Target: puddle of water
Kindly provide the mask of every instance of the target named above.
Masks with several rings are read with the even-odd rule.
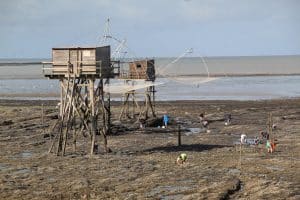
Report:
[[[12,154],[11,159],[17,160],[15,159],[21,159],[19,158],[23,159],[27,159],[32,157],[33,153],[28,151],[23,151],[25,152],[22,152],[18,154],[13,155]]]
[[[6,164],[1,164],[0,162],[0,172],[3,171],[4,171],[8,170],[9,166]]]
[[[185,184],[190,184],[195,185],[196,184],[194,180],[184,180],[180,181],[180,183]]]
[[[206,129],[198,128],[188,128],[189,132],[187,132],[183,133],[187,136],[194,134],[198,134],[201,133],[206,132]]]
[[[56,180],[56,179],[52,177],[48,177],[48,182],[55,182]]]
[[[166,200],[179,200],[183,199],[185,195],[181,194],[176,194],[178,195],[173,195],[163,196],[159,199]]]
[[[13,173],[14,175],[25,174],[31,173],[31,170],[27,168],[20,168],[22,169],[18,169],[14,172]]]
[[[32,153],[30,152],[23,152],[19,154],[21,158],[28,158],[32,157]]]
[[[180,197],[177,195],[160,195],[159,194],[167,192],[166,193],[182,192],[191,188],[187,186],[159,186],[157,187],[152,189],[148,194],[149,197],[157,196],[158,194],[160,197],[160,199],[173,199],[177,196]]]
[[[200,129],[202,128],[189,128],[190,132],[194,134],[199,133],[204,130]]]
[[[247,157],[249,158],[244,158],[244,160],[251,161],[256,159],[254,158]]]
[[[267,166],[269,167],[265,167],[270,170],[280,171],[284,171],[282,168],[273,166]]]
[[[230,169],[228,172],[229,174],[234,175],[239,175],[240,174],[240,170],[238,169]]]

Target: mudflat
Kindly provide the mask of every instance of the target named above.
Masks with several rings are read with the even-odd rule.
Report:
[[[170,118],[170,125],[164,129],[157,126],[141,128],[134,120],[118,121],[118,116],[122,107],[120,103],[112,103],[112,134],[108,136],[108,145],[112,152],[104,154],[101,138],[99,142],[100,146],[98,155],[89,156],[88,151],[90,142],[88,137],[79,136],[77,152],[73,153],[71,143],[67,145],[67,152],[64,157],[46,153],[50,147],[52,135],[47,132],[55,122],[58,112],[56,108],[57,101],[28,101],[0,100],[0,199],[300,199],[300,100],[295,98],[286,100],[250,101],[185,101],[157,102],[155,107],[159,118],[166,112]],[[260,135],[260,131],[267,131],[267,123],[271,112],[277,128],[272,132],[278,143],[273,154],[267,153],[265,144],[240,146],[239,142],[241,133],[246,134],[248,139]],[[198,117],[200,113],[205,113],[209,123],[209,132],[202,128]],[[187,153],[187,162],[181,165],[176,165],[176,160],[180,153]],[[222,118],[229,112],[232,116],[232,123],[226,127]],[[177,145],[179,126],[181,134],[182,146]],[[42,103],[44,115],[44,123],[42,123]]]

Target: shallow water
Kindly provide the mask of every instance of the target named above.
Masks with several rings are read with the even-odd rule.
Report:
[[[9,165],[0,163],[0,172],[3,171],[5,171],[9,169]]]
[[[189,131],[184,133],[186,136],[191,136],[189,135],[197,134],[201,133],[206,132],[206,129],[198,128],[188,128]]]
[[[263,76],[241,77],[222,77],[212,81],[199,84],[199,80],[203,79],[203,77],[198,77],[188,78],[178,80],[173,78],[158,78],[156,82],[163,84],[156,86],[156,100],[164,101],[175,100],[255,100],[270,99],[293,98],[300,97],[300,76]],[[59,85],[57,80],[37,79],[12,79],[2,80],[0,78],[0,99],[58,99],[59,91]],[[121,100],[121,95],[117,97],[112,98],[112,100]],[[116,81],[111,81],[112,85]]]
[[[21,175],[22,173],[22,175],[26,174],[30,174],[31,173],[31,169],[25,168],[20,168],[22,169],[18,169],[11,174],[16,175]]]
[[[164,192],[168,193],[181,192],[192,188],[188,186],[159,186],[154,188],[148,193],[148,196],[151,196],[149,197],[155,196]],[[160,195],[160,199],[179,199],[183,198],[181,196],[171,195],[170,196],[166,195],[162,195],[161,197]]]
[[[194,83],[188,80],[188,79],[184,82],[177,82],[174,80],[166,81],[166,84],[157,87],[157,99],[162,100],[251,100],[272,99],[287,98],[300,97],[300,76],[254,76],[252,77],[224,77],[205,83],[197,85],[195,80]]]
[[[19,154],[21,158],[28,158],[32,157],[32,153],[30,152],[23,152]]]
[[[300,73],[300,55],[292,55],[290,56],[261,56],[227,57],[209,57],[205,58],[197,57],[186,57],[167,67],[165,66],[176,58],[155,58],[156,73],[162,77],[184,75],[208,75],[208,70],[211,75],[215,74],[222,77],[209,82],[201,83],[201,77],[173,78],[158,78],[155,82],[165,83],[156,87],[157,92],[156,99],[161,101],[176,100],[251,100],[272,99],[300,97],[300,75],[295,75]],[[42,64],[14,65],[1,64],[2,63],[15,62],[20,63],[49,61],[52,59],[0,59],[0,98],[3,99],[58,99],[59,89],[57,80],[48,80],[43,77]],[[252,76],[256,74],[270,74],[274,75],[287,74],[295,74],[287,76]],[[229,77],[228,74],[235,75],[253,75],[246,77]],[[112,100],[121,100],[121,97],[116,97]],[[117,81],[111,80],[112,84]]]

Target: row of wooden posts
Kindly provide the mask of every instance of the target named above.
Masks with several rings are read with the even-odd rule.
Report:
[[[91,145],[90,146],[90,154],[94,153],[97,140],[97,135],[101,134],[103,137],[104,147],[107,152],[107,141],[106,136],[109,130],[110,124],[110,104],[105,103],[111,101],[104,101],[103,84],[103,80],[100,80],[95,90],[94,88],[95,80],[93,79],[85,79],[85,80],[69,77],[67,81],[63,79],[60,81],[61,85],[61,90],[60,111],[59,118],[51,129],[50,136],[57,129],[58,134],[55,135],[50,146],[49,153],[56,147],[55,155],[64,155],[66,150],[67,141],[71,130],[73,133],[73,151],[76,151],[76,142],[78,134],[82,134],[83,136],[87,136],[85,130],[89,133]],[[79,120],[79,131],[77,131],[77,123]],[[102,126],[97,126],[99,122]],[[98,127],[102,127],[99,131]]]
[[[89,134],[91,142],[90,149],[90,154],[94,154],[98,146],[98,135],[102,135],[104,148],[107,153],[109,150],[107,146],[107,135],[110,131],[111,124],[110,99],[110,95],[105,95],[103,90],[104,80],[100,79],[96,88],[95,87],[95,79],[90,78],[84,79],[78,79],[69,75],[68,78],[60,80],[61,91],[60,108],[59,117],[55,124],[50,128],[50,138],[53,133],[59,132],[54,137],[48,152],[51,153],[55,149],[56,155],[65,155],[67,143],[70,134],[72,131],[73,142],[73,151],[76,152],[76,142],[78,134],[81,134],[86,137],[86,130]],[[152,116],[155,116],[153,101],[154,99],[154,87],[146,91],[145,110],[140,110],[139,119],[144,115],[144,117],[148,118],[148,111],[152,110]],[[124,114],[129,103],[127,98],[123,105],[122,111],[120,117]],[[42,122],[44,125],[44,108],[42,105]],[[128,96],[133,93],[127,93]],[[108,79],[106,83],[110,80]],[[43,132],[45,131],[43,127]],[[79,125],[79,132],[78,130]]]
[[[43,103],[41,106],[41,117],[42,129],[42,133],[44,134],[46,133],[45,128],[45,123],[44,118],[45,114],[44,105]],[[182,145],[181,132],[181,127],[182,126],[178,125],[177,134],[178,132],[177,142],[177,146],[181,146]],[[74,128],[73,143],[73,150],[75,153],[76,149],[76,132]],[[55,138],[56,140],[57,134],[56,136],[52,142],[51,146],[48,153],[50,153],[52,150],[55,143]],[[59,151],[61,147],[62,138],[60,136],[60,147],[57,148],[56,154],[59,155],[60,151]],[[65,148],[66,140],[62,140],[64,141],[64,148],[61,155],[64,155],[65,151]],[[53,132],[53,129],[57,126],[59,121],[56,121],[56,122],[52,128],[51,129]],[[106,136],[104,142],[106,149],[107,147],[107,143]],[[51,131],[49,135],[50,139],[51,141],[52,139],[52,135]],[[94,149],[95,148],[91,149],[91,153],[93,153]],[[62,128],[59,130],[62,131]],[[63,125],[60,126],[63,127]],[[67,132],[68,131],[64,132],[67,133]]]

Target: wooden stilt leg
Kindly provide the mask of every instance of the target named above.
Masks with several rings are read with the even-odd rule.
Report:
[[[71,133],[73,139],[71,143],[73,147],[73,152],[75,152],[77,147],[76,145],[78,133],[84,133],[86,130],[90,132],[90,140],[91,144],[88,151],[91,155],[95,153],[95,149],[97,142],[97,133],[100,129],[103,137],[105,151],[108,152],[107,141],[107,134],[110,129],[110,99],[108,96],[108,107],[106,104],[103,89],[103,80],[100,78],[100,86],[95,89],[94,90],[95,78],[85,79],[78,79],[69,75],[67,79],[61,79],[61,99],[59,119],[53,126],[52,131],[58,126],[58,132],[55,136],[48,151],[50,153],[55,148],[56,155],[66,155],[68,141]],[[80,123],[81,122],[80,131],[76,130],[76,122],[77,116]],[[126,95],[127,100],[124,109],[127,108],[129,95]],[[102,123],[100,127],[97,126],[100,122]],[[101,117],[101,110],[102,112],[102,120]]]
[[[94,87],[94,80],[90,79],[89,82],[89,87],[90,101],[91,117],[91,130],[92,134],[91,143],[91,147],[90,154],[93,155],[94,153],[94,149],[96,141],[96,131],[95,110]]]
[[[57,138],[59,134],[56,134],[52,141],[52,143],[48,151],[48,153],[51,153],[54,146]],[[59,124],[59,120],[57,120],[57,123],[56,121],[55,125],[50,133],[51,134],[52,134],[52,130],[53,131],[57,124]]]
[[[121,120],[126,109],[129,97],[129,93],[126,93],[125,96],[125,101],[124,101],[120,116],[119,115],[119,120]]]
[[[60,128],[58,142],[56,153],[57,157],[61,151],[62,147],[62,143],[63,139],[62,136],[63,138],[63,123],[62,123]]]
[[[75,114],[75,110],[73,110],[73,117],[74,115],[72,123],[73,131],[73,151],[75,154],[76,150],[76,142],[77,138],[76,131],[76,123],[75,125],[76,121]]]

